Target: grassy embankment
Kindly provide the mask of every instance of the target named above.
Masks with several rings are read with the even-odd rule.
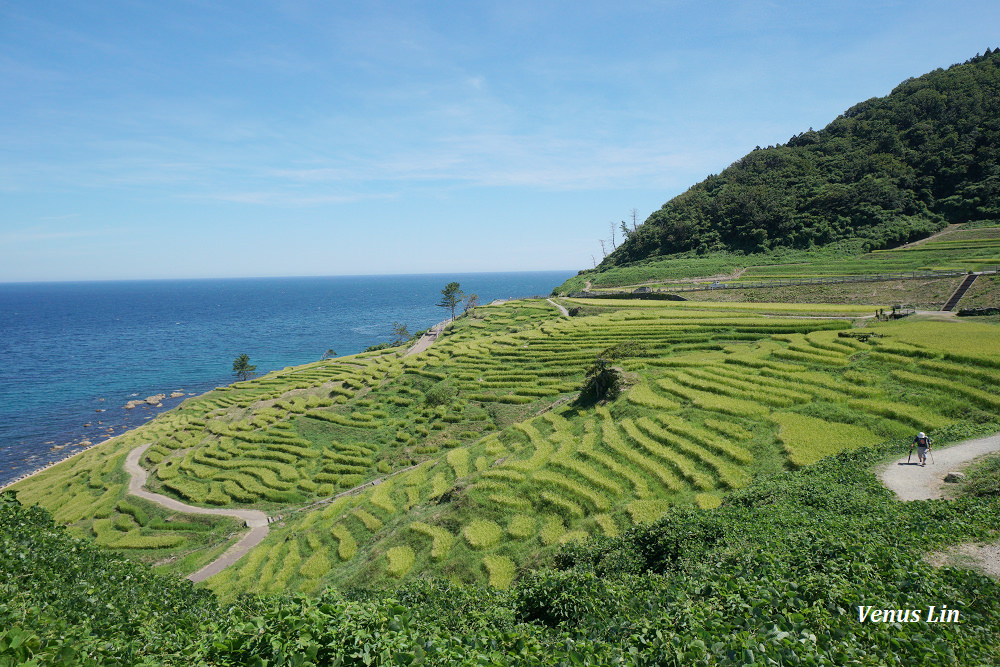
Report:
[[[121,459],[133,445],[155,440],[144,461],[156,489],[197,504],[259,507],[283,518],[267,540],[237,564],[206,583],[226,596],[239,592],[317,591],[326,584],[390,586],[423,574],[505,587],[567,543],[593,536],[612,537],[664,515],[673,506],[712,507],[755,476],[800,467],[841,449],[908,438],[917,429],[933,431],[961,422],[989,422],[1000,404],[992,390],[1000,376],[1000,328],[969,322],[903,321],[864,328],[885,336],[864,342],[838,335],[849,330],[852,316],[870,313],[875,306],[712,304],[580,300],[585,312],[606,312],[566,320],[545,302],[524,301],[479,309],[474,317],[461,319],[427,353],[402,359],[396,350],[310,364],[213,391],[104,446],[16,485],[22,502],[45,505],[75,533],[182,574],[190,573],[223,548],[232,528],[200,517],[209,530],[168,530],[150,517],[143,526],[133,509],[166,519],[160,510],[125,497]],[[629,339],[643,343],[643,353],[620,362],[632,387],[612,405],[583,409],[570,404],[595,354]],[[378,478],[386,481],[322,505],[306,505]],[[840,316],[846,319],[796,319],[802,315]]]
[[[776,285],[781,281],[839,276],[869,276],[875,274],[938,270],[975,271],[1000,265],[1000,227],[987,227],[981,224],[967,229],[957,225],[930,240],[912,243],[899,248],[860,254],[852,251],[850,243],[809,251],[785,251],[747,255],[715,254],[705,257],[691,254],[650,260],[601,272],[587,271],[570,279],[555,291],[565,293],[583,290],[589,280],[594,291],[632,289],[642,285],[666,291],[679,286],[690,286],[691,282],[711,282],[718,279],[731,286],[743,283],[774,282],[775,287],[718,290],[681,293],[687,298],[712,301],[830,303],[884,303],[913,305],[922,309],[940,308],[961,281],[961,277],[930,278],[822,285]],[[997,302],[997,277],[984,275],[963,299],[962,307],[972,307]]]
[[[505,591],[419,579],[389,591],[324,591],[314,598],[289,595],[244,598],[228,605],[172,577],[159,577],[111,552],[72,540],[43,513],[0,497],[0,570],[7,574],[0,587],[0,664],[162,664],[447,665],[565,664],[593,665],[902,664],[995,664],[1000,657],[996,639],[1000,600],[996,582],[966,568],[933,567],[925,555],[962,541],[997,539],[1000,516],[994,478],[958,500],[899,504],[875,477],[871,468],[900,449],[891,443],[826,458],[788,473],[758,477],[713,510],[676,507],[656,523],[638,526],[619,537],[563,544],[549,570],[531,571]],[[901,624],[859,621],[857,607],[919,610],[923,617]],[[997,423],[963,424],[938,430],[939,443],[996,431]],[[961,613],[960,623],[928,623],[928,604],[945,604]],[[408,561],[389,555],[390,564]]]

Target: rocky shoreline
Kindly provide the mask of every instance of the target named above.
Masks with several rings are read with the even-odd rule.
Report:
[[[41,466],[7,481],[0,482],[0,491],[74,457],[97,445],[103,444],[145,423],[146,422],[129,425],[111,425],[103,428],[103,433],[96,437],[91,436],[61,444],[51,440],[43,443],[50,446],[48,452],[60,452],[66,448],[73,451],[55,461],[51,460]],[[177,399],[192,395],[180,390],[176,390],[169,393],[158,393],[145,398],[128,400],[122,407],[123,410],[133,410],[139,407],[154,408],[164,408],[163,401],[169,399]],[[94,422],[87,422],[81,426],[88,429],[94,427]],[[99,420],[96,425],[101,428],[105,423]],[[107,409],[98,409],[97,413],[105,413]],[[116,433],[116,429],[121,429]]]
[[[162,393],[149,396],[144,399],[132,400],[128,401],[123,407],[129,410],[133,409],[138,406],[145,404],[157,407],[162,407],[162,401],[167,398],[167,394]],[[175,391],[169,394],[169,398],[178,398],[183,397],[187,394],[181,391]]]

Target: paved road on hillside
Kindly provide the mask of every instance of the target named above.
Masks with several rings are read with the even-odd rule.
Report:
[[[903,457],[884,468],[880,474],[883,483],[903,501],[934,499],[942,497],[943,479],[947,473],[963,467],[976,458],[992,452],[1000,451],[1000,433],[986,438],[966,441],[941,449],[932,446],[925,467],[918,466],[916,448],[908,464],[907,457]]]
[[[569,312],[565,307],[551,299],[546,299],[549,303],[556,307],[561,313],[564,317],[569,317]]]
[[[239,559],[265,539],[269,532],[268,517],[264,512],[253,510],[240,510],[203,508],[187,504],[166,496],[144,489],[149,473],[139,465],[140,458],[153,443],[147,443],[132,450],[128,455],[125,462],[125,469],[130,477],[128,493],[172,510],[183,513],[234,517],[243,521],[250,530],[246,535],[217,559],[198,571],[188,576],[189,580],[197,583],[221,571]]]
[[[444,330],[445,326],[453,320],[449,319],[435,325],[422,336],[403,356],[410,356],[422,352],[429,348],[437,339]]]
[[[990,453],[1000,451],[1000,433],[984,438],[966,441],[939,450],[932,446],[925,467],[917,465],[917,455],[915,449],[909,463],[904,456],[880,470],[880,477],[886,487],[893,491],[903,501],[925,500],[942,498],[942,491],[945,484],[943,480],[948,472],[961,470],[974,460]],[[1000,577],[1000,541],[990,544],[961,544],[942,553],[928,555],[928,559],[937,564],[971,562],[994,577]]]

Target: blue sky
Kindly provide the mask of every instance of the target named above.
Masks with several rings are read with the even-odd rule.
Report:
[[[0,14],[0,281],[456,272],[587,268],[602,256],[598,239],[609,238],[608,226],[638,209],[641,219],[687,187],[722,169],[758,145],[777,144],[810,127],[819,129],[857,101],[888,94],[900,81],[999,46],[1000,2],[990,1],[690,2],[336,2],[122,1],[80,2],[3,0]]]

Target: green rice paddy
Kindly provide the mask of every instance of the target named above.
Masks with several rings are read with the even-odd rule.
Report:
[[[847,245],[810,250],[782,250],[771,253],[745,255],[721,253],[704,257],[683,255],[649,259],[640,264],[612,268],[602,272],[588,272],[570,279],[560,290],[570,292],[582,290],[586,281],[590,281],[593,290],[622,290],[644,285],[665,289],[691,284],[683,281],[690,276],[716,276],[705,282],[720,281],[733,286],[762,281],[774,281],[936,271],[977,271],[1000,268],[1000,226],[971,228],[950,228],[938,236],[928,240],[891,249],[862,253]]]
[[[545,301],[524,300],[480,309],[456,322],[427,352],[406,358],[394,349],[308,364],[212,391],[138,429],[17,484],[21,501],[45,505],[76,534],[187,575],[225,549],[234,530],[229,520],[183,517],[127,496],[121,460],[137,444],[153,441],[142,462],[150,472],[149,488],[195,504],[260,508],[280,518],[265,541],[242,560],[203,584],[224,595],[282,590],[314,591],[329,583],[346,586],[391,585],[424,573],[504,587],[563,543],[598,535],[616,536],[636,524],[656,520],[674,505],[716,506],[756,475],[799,467],[840,450],[910,437],[963,420],[984,420],[1000,406],[993,390],[1000,375],[1000,327],[961,321],[869,322],[864,331],[883,334],[864,343],[848,335],[875,306],[771,304],[712,304],[608,300],[600,314],[564,319]],[[601,351],[624,342],[638,342],[630,356],[617,360],[629,387],[617,401],[589,408],[574,404],[587,368]]]

